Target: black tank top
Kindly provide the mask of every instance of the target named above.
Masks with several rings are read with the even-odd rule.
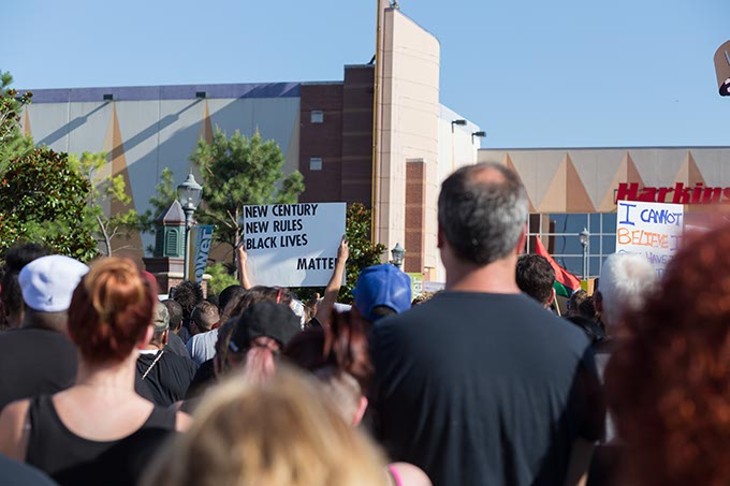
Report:
[[[29,409],[30,432],[26,458],[26,462],[44,471],[61,483],[74,483],[63,479],[84,477],[87,481],[98,473],[104,474],[108,480],[115,477],[112,472],[101,464],[113,464],[130,469],[141,469],[167,435],[175,430],[176,412],[156,405],[145,423],[136,431],[125,438],[113,441],[94,441],[77,436],[64,425],[57,413],[50,395],[43,395],[32,400]],[[112,481],[103,481],[108,484]]]

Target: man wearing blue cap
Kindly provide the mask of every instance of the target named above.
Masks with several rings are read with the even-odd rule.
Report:
[[[409,462],[422,468],[436,485],[552,485],[575,484],[585,475],[593,443],[600,437],[603,419],[599,385],[584,333],[545,311],[538,303],[520,292],[515,275],[517,257],[525,246],[528,203],[524,188],[516,174],[500,164],[478,164],[461,168],[443,182],[438,204],[438,244],[446,273],[446,291],[405,313],[379,321],[374,325],[370,345],[375,371],[373,401],[377,416],[376,434],[393,460]]]
[[[353,290],[354,304],[361,316],[370,322],[374,322],[384,317],[400,313],[409,309],[411,305],[411,282],[409,276],[393,265],[389,264],[382,264],[368,267],[362,271]]]

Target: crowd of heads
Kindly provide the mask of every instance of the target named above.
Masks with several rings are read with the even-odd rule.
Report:
[[[142,481],[148,485],[265,484],[318,485],[389,484],[384,454],[358,426],[365,416],[376,370],[371,357],[369,336],[373,328],[394,315],[441,300],[439,294],[412,300],[410,277],[391,264],[376,265],[362,270],[353,293],[353,309],[333,313],[325,326],[312,319],[321,300],[302,303],[292,291],[281,287],[233,285],[207,300],[199,283],[183,282],[173,288],[168,299],[158,302],[157,281],[128,258],[103,258],[87,266],[67,257],[51,255],[39,245],[20,245],[6,252],[0,276],[0,324],[5,330],[34,322],[66,334],[78,351],[81,366],[88,372],[132,365],[148,342],[167,351],[168,336],[210,335],[213,357],[197,370],[189,393],[175,407],[195,411],[191,428],[158,453]],[[606,400],[624,450],[618,475],[631,484],[724,484],[730,476],[730,462],[725,445],[730,434],[730,259],[730,228],[724,227],[685,241],[660,280],[643,256],[615,253],[602,262],[599,288],[593,294],[577,289],[567,300],[564,325],[581,327],[594,353],[608,339],[613,344],[604,376]],[[510,282],[548,312],[557,307],[555,270],[548,259],[534,254],[519,255],[524,246],[528,204],[526,193],[516,173],[499,164],[479,164],[459,169],[444,181],[438,203],[439,245],[446,270],[457,268],[461,278],[466,272],[498,267],[513,270]]]

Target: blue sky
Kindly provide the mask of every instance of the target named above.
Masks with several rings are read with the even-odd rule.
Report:
[[[616,0],[609,2],[523,0],[519,2],[484,0],[400,0],[401,10],[439,38],[441,46],[441,102],[481,126],[488,134],[482,147],[572,147],[730,145],[730,98],[718,97],[712,58],[716,48],[730,37],[730,0]],[[368,63],[374,52],[376,0],[258,1],[208,0],[204,2],[157,0],[94,1],[90,0],[27,0],[3,2],[3,39],[0,43],[0,69],[12,72],[17,88],[45,88],[177,84],[341,80],[344,64]]]

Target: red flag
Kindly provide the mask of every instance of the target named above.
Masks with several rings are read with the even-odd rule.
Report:
[[[574,275],[566,270],[557,263],[548,252],[544,246],[540,238],[536,236],[536,253],[542,256],[548,260],[555,271],[556,279],[554,286],[558,294],[569,298],[573,292],[581,288],[579,279]]]

